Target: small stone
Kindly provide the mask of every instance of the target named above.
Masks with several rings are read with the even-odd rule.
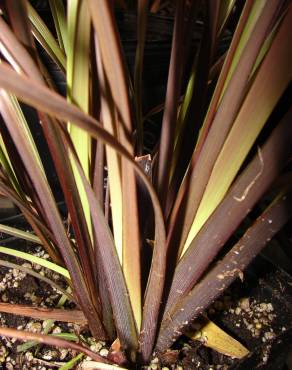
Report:
[[[34,293],[33,294],[32,293],[30,297],[31,301],[32,302],[34,302],[32,303],[37,302],[38,298]]]
[[[59,350],[60,354],[60,360],[64,360],[67,356],[69,351],[66,349],[64,348]]]
[[[102,348],[99,353],[101,356],[106,357],[107,357],[109,352],[108,349],[104,348]]]
[[[270,340],[274,338],[275,336],[275,334],[271,332],[266,332],[264,335],[264,338],[265,336],[266,340]]]
[[[259,330],[255,328],[254,332],[254,336],[257,337],[259,337],[260,333],[260,331]]]
[[[99,342],[93,342],[90,346],[90,348],[92,351],[97,353],[102,349],[103,345]]]
[[[8,297],[6,293],[4,293],[1,298],[2,298],[3,303],[4,302],[8,302]]]
[[[6,347],[3,345],[1,345],[0,350],[0,363],[2,363],[6,362],[6,357],[8,356],[8,352]]]
[[[12,274],[14,278],[18,277],[19,273],[19,270],[17,269],[13,269],[12,272]]]
[[[256,329],[261,329],[262,327],[261,323],[256,323],[256,327],[255,325]]]
[[[31,268],[32,266],[30,263],[26,262],[21,265],[26,268]]]
[[[243,310],[248,311],[250,309],[250,305],[249,298],[241,298],[239,302],[240,306]]]
[[[267,306],[267,311],[270,312],[274,311],[273,305],[270,303],[268,303]]]
[[[57,326],[53,329],[52,333],[55,334],[60,334],[62,331],[63,330],[59,327]]]
[[[38,264],[34,264],[33,267],[34,265],[34,269],[38,271],[41,270],[42,266]]]
[[[42,358],[45,360],[49,360],[47,361],[54,359],[52,358],[56,358],[58,355],[59,354],[55,351],[51,350],[47,350],[42,356]]]
[[[27,330],[33,333],[40,333],[42,329],[42,327],[41,323],[37,322],[29,322],[27,325]]]
[[[26,361],[31,362],[34,358],[33,354],[31,352],[27,352],[26,351],[25,356]]]
[[[235,314],[238,315],[241,313],[241,308],[239,307],[238,306],[235,310]]]

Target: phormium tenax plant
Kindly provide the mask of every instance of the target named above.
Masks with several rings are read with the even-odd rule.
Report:
[[[174,22],[168,75],[164,102],[145,113],[143,82],[144,59],[148,15],[163,6],[164,1],[49,0],[54,27],[48,27],[28,0],[7,0],[1,2],[0,33],[0,109],[1,113],[0,168],[0,192],[18,207],[32,228],[32,233],[1,225],[1,231],[41,244],[50,257],[47,267],[64,276],[68,286],[58,291],[77,305],[73,311],[56,308],[45,314],[53,320],[75,320],[87,324],[93,337],[114,343],[120,356],[110,359],[104,358],[83,345],[59,337],[0,327],[1,336],[35,341],[80,351],[92,358],[95,368],[111,368],[114,364],[128,368],[149,363],[153,353],[164,353],[209,306],[235,279],[243,277],[245,268],[292,215],[291,173],[288,166],[292,153],[292,109],[286,106],[279,108],[278,103],[289,87],[292,74],[292,9],[290,1],[246,0],[240,9],[236,0],[178,0],[174,2]],[[23,103],[36,109],[40,127],[50,152],[66,205],[69,227],[65,226],[49,182],[27,118],[23,113]],[[117,4],[125,11],[129,7],[137,13],[137,41],[134,67],[131,71],[126,63],[116,18]],[[161,111],[161,132],[151,153],[145,151],[144,135],[149,115]],[[60,94],[40,56],[40,51],[45,51],[60,70],[67,87],[66,97]],[[269,201],[261,205],[261,214],[242,230],[242,222],[255,206],[271,188]],[[35,307],[27,308],[6,305],[6,310],[42,318],[42,312]],[[226,51],[219,48],[220,42],[231,24],[232,39]],[[198,20],[200,25],[200,39],[195,48],[191,39]],[[230,246],[230,238],[241,224],[241,236]],[[234,9],[241,12],[234,25]],[[10,249],[1,247],[0,253],[12,253]],[[26,272],[38,277],[36,272],[26,267]]]

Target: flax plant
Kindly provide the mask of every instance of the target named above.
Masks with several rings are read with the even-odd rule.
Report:
[[[145,152],[144,145],[148,114],[144,108],[143,75],[149,16],[165,5],[163,1],[116,2],[122,9],[133,8],[137,13],[137,46],[133,72],[127,65],[113,1],[101,0],[49,0],[54,28],[47,26],[29,0],[6,0],[1,3],[0,30],[0,159],[0,192],[15,203],[31,226],[31,233],[0,224],[0,231],[42,245],[52,260],[37,262],[65,277],[69,289],[58,289],[78,306],[73,312],[59,309],[42,312],[41,318],[68,321],[70,317],[88,325],[93,336],[115,344],[122,355],[110,360],[97,355],[81,344],[45,334],[33,334],[8,328],[0,328],[1,335],[75,349],[91,357],[96,362],[87,365],[111,369],[114,364],[128,367],[149,362],[154,351],[165,352],[234,280],[242,277],[244,269],[288,220],[292,212],[291,173],[288,166],[292,153],[292,107],[278,104],[291,87],[292,65],[292,7],[290,1],[246,0],[227,49],[222,54],[221,42],[235,17],[239,4],[234,0],[176,0],[169,66],[164,101],[149,114],[162,110],[161,133],[152,152]],[[46,141],[64,197],[71,232],[67,233],[31,130],[29,118],[23,114],[23,103],[34,108],[38,116],[40,129]],[[210,334],[209,346],[224,351],[224,345],[235,346],[228,354],[239,358],[249,352],[210,321],[204,327]],[[67,87],[66,97],[60,94],[41,57],[40,50],[46,53],[58,70]],[[257,219],[251,220],[232,247],[226,248],[226,244],[263,196],[262,212]],[[14,306],[15,314],[38,317],[38,308]],[[0,246],[0,252],[33,261],[33,257],[18,250]],[[194,44],[193,35],[199,24],[200,40]],[[219,347],[213,339],[217,334],[223,341]],[[0,311],[9,312],[9,306],[0,304]],[[26,273],[42,279],[36,272],[26,269]],[[81,359],[81,355],[66,367],[72,366]],[[10,265],[1,260],[0,265]]]

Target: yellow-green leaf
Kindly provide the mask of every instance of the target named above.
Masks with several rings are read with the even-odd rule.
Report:
[[[23,252],[10,248],[0,246],[0,253],[13,256],[19,258],[24,259],[32,263],[34,263],[46,268],[47,268],[63,276],[68,279],[70,279],[70,276],[68,271],[64,268],[56,264],[42,258]]]
[[[89,93],[90,89],[89,70],[89,54],[90,32],[90,19],[86,0],[70,0],[68,4],[68,39],[67,62],[67,94],[68,100],[76,105],[88,114],[89,108]],[[91,149],[91,142],[90,135],[82,129],[75,126],[73,122],[68,125],[71,138],[73,142],[84,171],[89,180]],[[91,225],[89,205],[85,191],[81,180],[73,160],[72,165],[73,170],[89,231],[91,234]]]
[[[64,72],[66,68],[66,59],[65,55],[61,49],[53,36],[47,27],[33,7],[27,2],[29,18],[32,26],[32,31],[34,35],[39,42],[44,48],[51,57],[58,65]]]
[[[186,334],[192,339],[197,340],[202,342],[204,346],[211,348],[222,354],[236,358],[240,359],[246,356],[250,352],[242,344],[224,331],[213,322],[208,320],[203,325],[200,329],[194,332],[190,332]]]

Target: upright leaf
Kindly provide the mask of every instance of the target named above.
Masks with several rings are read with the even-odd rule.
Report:
[[[175,130],[177,118],[178,108],[185,58],[185,53],[183,39],[186,36],[184,32],[184,21],[186,14],[186,2],[181,0],[176,2],[176,9],[170,63],[167,84],[166,97],[162,123],[162,128],[158,154],[157,181],[157,187],[161,202],[164,208],[168,191],[171,163],[175,139]]]
[[[116,22],[114,16],[113,7],[112,3],[104,0],[97,2],[88,0],[91,16],[98,40],[104,70],[115,107],[119,140],[124,147],[133,155],[134,151],[132,143],[132,136],[133,130],[131,106],[130,103],[128,82],[125,71],[125,67]],[[133,169],[122,156],[121,160],[122,178],[122,214],[123,258],[122,265],[129,292],[138,330],[141,325],[141,283],[140,260],[140,246],[138,214],[136,181]]]
[[[89,60],[90,30],[90,17],[86,0],[70,0],[68,4],[68,39],[67,62],[67,96],[70,102],[74,103],[85,112],[88,113],[89,109],[89,93],[90,89],[89,70],[90,69]],[[69,123],[69,131],[87,178],[89,179],[91,154],[91,142],[89,134],[78,127]],[[86,194],[84,190],[82,182],[79,177],[78,172],[74,167],[74,160],[72,164],[75,178],[79,192],[83,209],[89,230],[91,233],[91,226],[89,206]]]
[[[44,48],[51,57],[61,69],[64,72],[66,68],[66,59],[64,53],[60,48],[55,39],[46,25],[32,6],[27,2],[29,18],[32,26],[32,31],[34,35],[39,42]]]
[[[146,35],[147,23],[148,10],[149,0],[138,0],[137,5],[138,10],[137,25],[137,43],[135,59],[134,82],[135,100],[136,106],[137,128],[137,139],[138,155],[143,155],[143,114],[142,107],[143,109],[142,98],[142,79],[143,69],[144,51]]]
[[[66,55],[68,48],[68,41],[67,26],[66,15],[64,5],[62,0],[49,0],[50,7],[52,12],[52,14],[54,21],[55,27],[57,34],[60,47],[65,53]]]
[[[123,214],[122,185],[122,174],[121,161],[117,153],[112,148],[106,147],[106,155],[111,204],[111,210],[114,236],[116,249],[122,266],[123,261],[123,224],[122,220]],[[101,93],[101,100],[100,115],[104,128],[115,137],[118,138],[118,125],[117,114],[105,74],[101,58],[100,49],[97,37],[95,35],[95,47],[99,82]]]

